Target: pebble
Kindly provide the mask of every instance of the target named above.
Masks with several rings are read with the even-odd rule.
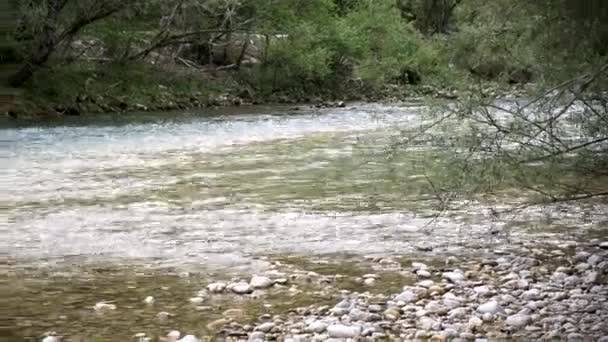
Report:
[[[200,340],[196,337],[193,335],[187,335],[177,341],[178,342],[200,342]]]
[[[483,314],[487,313],[491,314],[495,314],[499,311],[500,307],[498,302],[494,300],[495,301],[490,301],[480,305],[477,308],[477,312]]]
[[[608,249],[608,241],[604,241],[605,242],[601,242],[599,245],[600,248],[604,249]]]
[[[246,283],[242,282],[243,283],[237,283],[229,285],[228,288],[233,292],[237,294],[247,294],[253,292],[253,287]]]
[[[531,321],[531,317],[527,315],[523,314],[517,314],[509,316],[508,316],[506,320],[505,321],[506,324],[515,328],[522,328],[527,325]]]
[[[261,342],[265,341],[266,335],[266,334],[260,331],[255,331],[250,334],[248,340],[246,341],[251,342]]]
[[[193,297],[189,299],[189,302],[195,305],[199,305],[203,303],[204,302],[204,298],[200,297]]]
[[[419,329],[426,330],[431,330],[438,325],[439,325],[439,323],[433,319],[429,317],[423,316],[417,321],[417,326]]]
[[[532,289],[522,293],[521,297],[527,300],[536,300],[541,299],[541,292],[537,289]]]
[[[266,333],[270,332],[275,326],[276,325],[272,322],[266,322],[256,327],[255,330],[260,331]]]
[[[361,332],[361,328],[358,326],[348,326],[340,324],[335,324],[327,327],[327,332],[329,337],[340,338],[353,338],[359,336]]]
[[[95,304],[94,309],[95,311],[100,312],[112,311],[117,309],[117,306],[113,304],[105,302],[99,302]]]
[[[418,285],[425,288],[429,288],[434,285],[434,281],[432,280],[425,280],[418,282]]]
[[[460,307],[461,308],[456,308],[451,310],[448,314],[448,318],[451,320],[460,319],[466,317],[468,311],[466,308]]]
[[[226,283],[220,282],[214,282],[216,283],[211,283],[207,285],[207,290],[213,293],[220,293],[224,291],[226,289],[227,285]]]
[[[599,277],[599,273],[595,271],[591,271],[586,273],[584,278],[583,281],[586,284],[594,284],[598,282]]]
[[[602,257],[597,254],[593,254],[595,255],[592,255],[588,258],[587,263],[592,266],[595,266],[600,263]]]
[[[173,315],[170,313],[163,311],[158,313],[157,312],[156,318],[160,320],[166,320],[172,317]]]
[[[211,331],[215,331],[218,330],[227,324],[231,322],[230,320],[225,318],[222,318],[211,322],[206,325],[207,329]]]
[[[412,268],[414,271],[421,270],[427,270],[428,268],[428,266],[426,264],[418,262],[412,262]]]
[[[478,317],[474,316],[473,316],[469,319],[468,324],[468,326],[470,330],[474,330],[477,328],[482,326],[483,324],[483,320]]]
[[[494,315],[490,313],[484,313],[482,316],[482,320],[485,322],[490,322],[494,320]]]
[[[442,277],[448,280],[453,283],[457,283],[462,282],[465,278],[463,273],[454,271],[455,272],[446,272],[442,274]]]
[[[400,317],[401,315],[400,310],[399,310],[395,308],[390,308],[386,310],[385,310],[383,314],[385,318],[386,319],[392,321],[397,321]]]
[[[148,296],[142,301],[146,304],[151,305],[155,303],[155,298],[152,296]]]
[[[61,341],[60,337],[56,336],[47,336],[42,339],[42,342],[59,342]]]
[[[477,286],[473,288],[473,290],[476,294],[480,296],[484,296],[488,295],[492,293],[491,289],[487,286],[485,285],[481,285],[483,286]]]
[[[407,304],[416,300],[417,296],[414,292],[407,290],[409,291],[405,291],[398,295],[393,299],[396,301],[401,301]]]
[[[416,273],[418,277],[423,278],[430,278],[432,276],[431,273],[424,269],[420,270],[419,269]]]
[[[306,329],[306,331],[315,333],[319,334],[324,332],[327,328],[327,324],[324,323],[319,321],[315,321],[311,323],[310,323]]]
[[[178,330],[175,330],[171,331],[166,335],[167,337],[168,338],[176,340],[181,336],[181,332],[177,331]]]
[[[263,276],[255,276],[251,278],[250,283],[251,287],[258,289],[265,289],[270,287],[274,285],[274,281],[271,279],[267,277]]]
[[[364,285],[370,287],[375,285],[376,284],[376,280],[373,278],[366,278],[363,282]]]

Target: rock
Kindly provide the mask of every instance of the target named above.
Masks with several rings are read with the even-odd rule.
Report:
[[[486,296],[492,293],[492,291],[488,286],[484,285],[482,286],[478,286],[473,288],[473,290],[477,295],[482,296]]]
[[[493,300],[480,305],[477,308],[477,312],[481,313],[482,314],[488,313],[493,314],[497,314],[500,309],[499,303],[497,301]]]
[[[425,288],[429,288],[434,285],[434,281],[430,280],[425,280],[418,282],[418,284],[417,285]]]
[[[187,335],[180,339],[176,341],[179,342],[200,342],[200,340],[196,337],[193,335]]]
[[[595,266],[601,262],[601,256],[597,254],[593,254],[595,255],[592,255],[588,258],[587,263],[592,266]]]
[[[310,323],[306,329],[306,331],[319,334],[324,332],[327,328],[327,324],[324,323],[320,321],[315,321],[311,323]]]
[[[274,285],[274,281],[271,279],[267,277],[261,276],[253,276],[250,282],[250,285],[254,288],[259,289],[263,289],[268,288]]]
[[[261,342],[265,341],[266,336],[265,333],[264,333],[260,331],[257,331],[253,332],[249,335],[248,342]]]
[[[99,302],[95,304],[94,309],[96,311],[102,313],[100,312],[104,312],[116,310],[116,305],[110,303],[104,302]]]
[[[246,283],[242,282],[238,283],[230,284],[228,287],[231,291],[237,294],[247,294],[253,292],[253,287]]]
[[[430,313],[436,313],[445,312],[446,310],[439,302],[435,301],[432,301],[428,302],[424,309],[425,310]]]
[[[365,286],[369,286],[370,287],[375,285],[376,284],[376,280],[373,278],[366,278],[363,282],[363,283]]]
[[[586,284],[593,284],[598,283],[599,275],[599,273],[595,271],[591,271],[586,273],[584,278],[583,281]]]
[[[346,314],[348,314],[350,311],[354,306],[349,300],[345,299],[336,304],[332,310],[332,312],[336,315],[340,316]]]
[[[222,318],[211,322],[206,325],[207,329],[211,331],[215,331],[220,329],[226,325],[227,324],[231,322],[231,320],[224,318]]]
[[[203,303],[204,302],[204,298],[200,297],[193,297],[189,299],[189,302],[195,305],[199,305]]]
[[[178,338],[182,335],[181,334],[179,331],[175,330],[172,331],[171,331],[167,334],[167,338],[175,340],[180,339]]]
[[[482,326],[483,324],[483,320],[478,317],[474,316],[470,318],[467,325],[469,329],[473,331],[477,328]]]
[[[565,273],[556,271],[551,276],[551,281],[558,283],[562,283],[567,276],[569,276]]]
[[[461,272],[455,271],[453,272],[446,272],[442,274],[442,277],[448,280],[453,283],[458,283],[462,282],[465,278],[463,273]]]
[[[55,336],[54,335],[50,336],[47,336],[43,338],[41,342],[60,342],[61,340],[59,336]]]
[[[349,312],[348,316],[351,320],[352,321],[367,321],[369,314],[366,312],[356,308],[354,308]]]
[[[373,313],[377,313],[382,311],[382,306],[377,304],[371,304],[373,305],[369,305],[367,309],[368,309],[368,311]]]
[[[383,314],[385,319],[389,320],[390,321],[396,321],[400,318],[401,314],[400,310],[399,310],[396,308],[390,308],[386,310],[385,310]]]
[[[431,273],[426,270],[422,269],[423,270],[418,270],[416,273],[418,277],[423,278],[429,278],[431,277]]]
[[[494,315],[490,313],[484,313],[482,316],[482,320],[485,322],[490,322],[494,320]]]
[[[222,314],[223,317],[234,320],[240,320],[246,317],[246,314],[244,310],[240,309],[227,309],[229,310],[225,310]]]
[[[336,107],[342,108],[346,107],[346,103],[343,101],[339,101],[336,103]]]
[[[220,282],[217,282],[209,284],[206,287],[208,291],[214,293],[220,293],[224,291],[226,289],[227,285],[226,283]]]
[[[398,295],[393,299],[396,301],[401,301],[407,304],[408,303],[410,303],[416,300],[417,296],[414,292],[407,290],[409,291],[405,291]]]
[[[467,314],[468,310],[466,308],[460,307],[461,308],[456,308],[451,310],[448,314],[448,318],[451,320],[464,318]]]
[[[414,271],[423,270],[427,270],[428,268],[428,266],[426,264],[418,262],[412,262],[412,268]]]
[[[354,338],[360,335],[361,329],[359,326],[348,326],[340,324],[334,324],[327,327],[327,332],[329,337],[338,338]]]
[[[583,262],[576,265],[575,268],[579,273],[581,273],[590,268],[591,266],[588,264],[584,262]]]
[[[260,331],[266,333],[270,332],[275,326],[276,325],[272,322],[267,322],[260,325],[255,328],[256,331]]]
[[[148,296],[142,301],[146,304],[151,305],[155,303],[155,298],[152,296]]]
[[[536,289],[531,289],[522,293],[521,297],[527,300],[538,300],[542,298],[542,296],[540,290]]]
[[[605,242],[601,242],[598,246],[602,249],[608,249],[608,241],[603,241]]]
[[[158,313],[157,312],[156,318],[162,321],[163,321],[168,319],[174,316],[174,315],[168,312],[162,311]]]
[[[570,276],[564,279],[564,285],[568,287],[576,287],[580,281],[580,278],[574,275],[572,276]]]
[[[416,327],[423,330],[431,330],[438,327],[440,324],[439,322],[429,317],[425,316],[419,318],[417,322]]]
[[[529,323],[531,322],[531,318],[529,315],[521,314],[516,314],[508,317],[505,321],[506,324],[510,326],[515,328],[520,329],[524,327]]]

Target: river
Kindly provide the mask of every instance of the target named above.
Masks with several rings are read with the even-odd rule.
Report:
[[[360,104],[342,108],[245,107],[203,114],[103,116],[4,128],[0,131],[5,147],[2,206],[6,222],[0,236],[0,256],[6,260],[2,267],[8,294],[13,294],[4,309],[13,318],[11,332],[15,336],[40,336],[47,329],[77,325],[84,336],[129,336],[135,321],[114,323],[81,312],[99,300],[120,297],[137,304],[145,293],[161,286],[182,286],[184,295],[201,284],[209,274],[251,274],[265,269],[277,256],[321,257],[358,259],[371,255],[416,255],[441,256],[509,249],[513,240],[561,244],[590,235],[606,223],[606,207],[595,204],[583,206],[566,205],[528,208],[507,222],[493,218],[483,204],[472,203],[435,218],[422,192],[427,154],[420,152],[398,152],[389,159],[386,154],[405,131],[421,126],[423,106],[416,102],[397,105]],[[183,272],[202,275],[183,284]],[[499,228],[508,228],[509,234],[493,234]],[[143,322],[141,328],[154,326]]]

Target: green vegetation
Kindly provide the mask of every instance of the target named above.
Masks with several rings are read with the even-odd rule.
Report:
[[[597,179],[605,179],[608,124],[606,88],[608,81],[608,5],[602,0],[517,1],[447,0],[159,0],[115,1],[32,0],[3,4],[4,23],[1,43],[3,75],[7,76],[3,92],[21,95],[6,97],[1,110],[15,114],[59,112],[65,114],[173,109],[258,102],[314,102],[324,100],[378,100],[408,96],[414,92],[459,98],[434,116],[433,128],[448,127],[442,132],[424,130],[447,154],[444,177],[436,177],[431,187],[453,199],[454,193],[505,191],[517,184],[553,200],[594,197],[607,194]],[[497,101],[514,90],[530,101],[505,103]],[[463,133],[446,139],[456,122]],[[411,137],[397,145],[407,147]],[[573,134],[572,126],[581,131]]]

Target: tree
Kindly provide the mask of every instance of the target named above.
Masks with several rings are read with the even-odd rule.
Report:
[[[35,72],[46,64],[58,46],[77,33],[84,27],[114,14],[122,10],[127,6],[128,2],[117,0],[104,0],[100,1],[94,0],[86,1],[64,0],[30,0],[21,5],[21,27],[29,32],[20,32],[28,48],[22,66],[10,78],[10,84],[15,87],[19,87],[32,77]]]
[[[456,198],[477,198],[483,194],[499,199],[502,192],[518,189],[518,194],[530,196],[523,206],[533,203],[573,201],[593,198],[608,199],[608,189],[605,182],[608,168],[608,100],[605,90],[608,85],[608,57],[606,53],[608,12],[606,4],[599,1],[579,2],[570,0],[537,2],[501,0],[491,2],[466,0],[457,9],[458,30],[450,41],[453,61],[473,73],[461,87],[459,100],[437,109],[434,121],[425,128],[405,141],[405,146],[422,135],[437,143],[445,159],[435,168],[441,172],[430,172],[429,182],[443,205],[454,205]],[[521,89],[518,97],[505,97],[505,93],[488,86],[487,80],[512,80],[513,73],[518,70],[527,70],[532,74],[534,82]],[[457,134],[453,134],[454,127],[460,127]]]

